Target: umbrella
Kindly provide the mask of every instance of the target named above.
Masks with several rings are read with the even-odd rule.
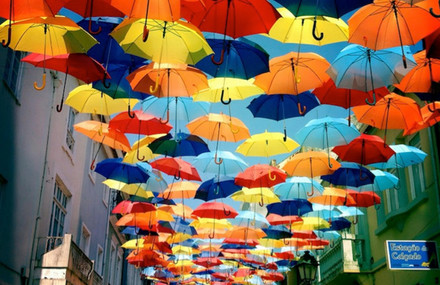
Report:
[[[83,113],[87,113],[104,115],[108,116],[117,113],[122,112],[128,108],[129,104],[129,99],[121,98],[116,99],[106,94],[102,91],[95,89],[90,85],[80,85],[71,91],[68,96],[66,100],[66,104],[70,106],[79,112]],[[57,108],[58,111],[58,105]]]
[[[294,222],[302,221],[302,218],[296,215],[281,215],[273,213],[269,213],[266,218],[271,225],[280,225],[284,224],[284,225],[293,223]],[[295,200],[293,199],[286,199],[289,200]],[[301,200],[305,200],[307,199],[303,199]]]
[[[203,153],[196,157],[194,161],[194,165],[203,173],[213,173],[219,175],[231,175],[245,170],[248,165],[242,159],[231,152],[227,151],[220,151],[214,152],[213,151],[209,152]]]
[[[237,78],[221,77],[217,77],[208,80],[209,85],[209,89],[202,90],[197,93],[193,96],[194,101],[221,102],[226,105],[230,104],[231,100],[242,100],[251,96],[259,95],[264,93],[262,89],[255,85],[249,80]]]
[[[268,94],[291,94],[296,95],[303,92],[317,87],[323,84],[329,77],[325,71],[331,66],[324,58],[317,54],[313,53],[297,53],[291,52],[284,55],[271,59],[269,63],[270,67],[270,72],[264,73],[257,76],[256,75],[255,84],[260,87]],[[299,112],[301,114],[306,110]]]
[[[403,64],[406,69],[407,66],[403,48],[404,45],[414,45],[419,41],[433,32],[440,27],[440,22],[435,18],[426,10],[420,7],[405,2],[401,0],[396,0],[392,1],[386,0],[379,0],[365,6],[352,15],[348,21],[350,29],[350,33],[349,42],[362,44],[371,49],[376,50],[400,46],[402,53]]]
[[[324,189],[322,185],[316,181],[307,177],[295,176],[286,180],[286,182],[278,184],[274,186],[274,193],[278,195],[282,200],[303,199],[310,198],[306,193],[311,193],[312,187],[317,190],[314,194],[319,195]]]
[[[209,152],[208,146],[201,138],[197,136],[184,133],[177,133],[175,138],[168,134],[155,140],[147,146],[155,153],[158,154],[162,154],[166,156],[178,157],[185,156],[197,156],[203,153]]]
[[[250,203],[259,203],[260,207],[262,207],[266,204],[277,203],[275,202],[280,202],[280,199],[275,195],[271,189],[266,187],[252,188],[247,188],[245,187],[240,190],[234,193],[230,196],[233,200]]]
[[[267,205],[268,214],[269,213],[277,214],[281,216],[294,216],[292,215],[301,216],[312,211],[312,204],[308,201],[304,199],[295,199],[293,200],[284,200],[280,202]]]
[[[288,238],[292,237],[292,234],[290,230],[286,226],[282,225],[270,225],[268,228],[262,229],[266,235],[265,239],[266,238],[275,239],[279,239]]]
[[[193,211],[193,215],[199,217],[203,218],[220,219],[235,218],[238,214],[235,210],[235,209],[228,205],[223,203],[217,202],[205,202],[200,205]]]
[[[321,196],[317,196],[309,198],[308,201],[312,203],[315,203],[323,205],[336,206],[342,205],[347,206],[355,206],[356,204],[354,199],[348,194],[347,190],[331,187],[325,187],[323,192]]]
[[[299,146],[295,141],[287,137],[281,133],[271,132],[267,132],[267,129],[264,133],[256,134],[247,139],[241,144],[237,147],[236,152],[240,153],[246,156],[263,156],[267,157],[291,152]]]
[[[346,186],[359,187],[365,185],[374,183],[375,177],[373,173],[368,169],[356,163],[350,162],[342,162],[341,167],[336,170],[333,174],[321,176],[321,179],[330,183],[334,185],[341,185]],[[358,174],[361,172],[363,175],[361,178]]]
[[[105,68],[97,61],[85,54],[77,53],[66,54],[54,56],[47,56],[35,53],[31,53],[20,60],[29,63],[37,67],[45,67],[49,69],[60,71],[65,73],[63,88],[63,93],[61,103],[57,106],[56,111],[61,112],[63,105],[64,95],[68,74],[87,83],[103,79],[104,81],[107,76]]]
[[[249,227],[251,226],[257,228],[264,228],[269,226],[269,223],[266,218],[262,215],[253,211],[238,211],[238,215],[230,222],[234,225],[242,227]]]
[[[423,162],[427,155],[427,154],[418,148],[413,146],[409,146],[404,144],[399,144],[397,145],[390,145],[389,147],[395,152],[386,162],[382,162],[370,164],[371,166],[383,169],[390,168],[402,168],[406,167]]]
[[[207,43],[200,31],[192,24],[186,22],[180,21],[169,22],[160,20],[150,19],[147,20],[148,37],[144,43],[144,25],[145,19],[131,18],[126,18],[123,22],[116,27],[110,35],[114,38],[127,53],[139,56],[160,63],[194,64],[206,56],[212,53],[212,50]]]
[[[398,182],[399,184],[399,179],[394,175],[388,172],[387,172],[380,170],[374,169],[376,170],[371,170],[371,171],[375,177],[374,182],[373,184],[369,184],[358,187],[356,189],[364,191],[367,190],[371,190],[375,192],[383,191],[384,190],[393,188],[397,188]]]
[[[350,114],[352,106],[365,105],[367,100],[371,102],[373,98],[373,91],[366,92],[354,89],[340,88],[337,87],[331,78],[321,86],[313,90],[313,94],[318,98],[321,104],[325,104],[339,106],[348,109],[348,118],[349,126],[351,123],[351,118]],[[376,98],[379,99],[390,93],[386,87],[381,87],[374,90],[374,94],[376,94]]]
[[[122,0],[111,0],[111,4],[122,12],[129,17],[136,18],[141,18],[158,19],[166,21],[176,21],[181,18],[180,11],[181,5],[180,1],[176,0],[128,0],[130,1]]]
[[[263,49],[263,48],[252,42],[243,38],[236,40],[206,39],[213,50],[215,54],[221,54],[223,49],[224,56],[226,56],[226,60],[220,62],[216,62],[213,60],[213,56],[204,58],[197,63],[195,66],[213,77],[229,77],[234,78],[249,79],[259,74],[269,71],[269,56]]]
[[[123,200],[114,207],[112,211],[112,214],[118,214],[139,213],[143,213],[152,211],[156,211],[156,207],[152,204],[144,202],[134,202],[127,200]]]
[[[10,22],[10,26],[5,22],[0,25],[0,39],[8,38],[8,46],[14,50],[38,53],[43,55],[43,82],[40,87],[34,82],[34,86],[37,90],[41,90],[45,87],[46,79],[46,68],[44,59],[46,55],[53,56],[71,53],[84,53],[98,42],[95,39],[69,18],[61,16],[54,17],[37,17],[19,21]]]
[[[299,222],[292,223],[290,227],[291,231],[306,231],[323,229],[331,227],[330,226],[330,224],[325,220],[319,217],[303,217],[303,220]],[[295,240],[295,232],[293,235]]]
[[[287,178],[287,174],[282,170],[276,167],[270,165],[264,164],[257,164],[247,168],[242,172],[237,175],[235,179],[235,184],[250,188],[265,187],[271,187],[277,184],[284,182]]]
[[[150,163],[151,167],[152,167],[174,177],[175,180],[184,179],[202,181],[196,169],[189,163],[179,158],[169,157],[163,157],[165,158],[160,158]]]
[[[235,184],[234,182],[234,178],[229,177],[225,176],[217,176],[213,178],[205,181],[201,184],[197,190],[194,199],[200,199],[204,201],[209,201],[214,200],[220,198],[225,198],[234,193],[240,190],[242,187]]]
[[[151,189],[154,188],[149,185],[153,184],[160,186],[154,189],[155,190],[156,190],[161,187],[166,188],[166,183],[162,181],[162,185],[158,182],[151,182],[156,180],[154,179],[150,179],[145,183],[137,183],[129,184],[115,180],[110,179],[106,179],[108,180],[103,181],[103,184],[107,185],[109,188],[118,190],[126,193],[130,195],[132,195],[140,197],[147,199],[154,197],[153,192],[152,194]],[[163,185],[164,183],[165,185],[164,187]]]
[[[355,138],[359,136],[360,134],[356,127],[347,125],[346,120],[341,118],[324,117],[319,119],[312,119],[303,127],[297,132],[295,137],[302,146],[314,147],[323,149],[328,148],[328,162],[330,167],[332,167],[330,160],[330,147],[349,143]]]
[[[298,153],[286,160],[281,164],[281,168],[285,170],[290,176],[306,176],[312,178],[318,176],[334,173],[333,172],[340,167],[340,163],[334,159],[330,157],[330,165],[328,162],[328,157],[326,153],[315,151],[308,151],[306,152]]]
[[[411,52],[408,47],[403,47],[403,52],[398,48],[392,48],[375,51],[362,46],[353,44],[342,49],[327,72],[334,81],[336,86],[340,88],[345,88],[354,89],[366,92],[373,89],[373,101],[365,101],[372,106],[376,103],[375,88],[386,86],[399,82],[403,77],[415,64]],[[401,59],[403,55],[406,57],[408,68],[404,68]]]
[[[196,191],[200,185],[198,183],[187,181],[180,181],[168,185],[168,187],[161,193],[157,196],[167,199],[187,199],[194,198]]]
[[[371,207],[369,206],[377,205],[381,203],[381,198],[373,191],[363,191],[361,192],[349,189],[347,191],[348,195],[352,197],[355,201],[356,208],[357,207]]]
[[[139,110],[134,110],[132,119],[129,112],[123,112],[117,115],[110,120],[109,124],[111,128],[117,129],[125,133],[141,134],[148,135],[168,133],[172,129],[171,125],[167,123],[165,124],[161,123],[160,119],[148,114],[144,113]]]
[[[185,64],[163,64],[151,63],[137,69],[128,75],[127,78],[133,90],[143,92],[147,91],[157,97],[189,97],[201,90],[208,88],[208,83],[206,75],[201,71],[196,68],[188,66]]]
[[[351,141],[348,145],[336,146],[333,150],[339,157],[341,160],[359,163],[362,165],[366,165],[377,162],[384,162],[388,160],[395,152],[378,136],[365,134],[361,134],[359,137]]]
[[[122,162],[122,158],[108,158],[98,163],[95,169],[95,171],[103,176],[107,179],[117,180],[128,184],[133,183],[144,183],[151,177],[144,168],[140,167],[139,164],[133,165]]]
[[[375,127],[381,129],[385,129],[384,141],[386,142],[387,129],[397,129],[410,130],[413,126],[419,122],[423,121],[419,106],[413,99],[395,94],[396,93],[392,93],[380,99],[374,106],[363,105],[365,106],[357,106],[352,109],[358,121]]]

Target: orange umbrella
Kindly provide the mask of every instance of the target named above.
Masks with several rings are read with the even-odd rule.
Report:
[[[190,219],[192,214],[192,208],[188,206],[181,203],[177,203],[176,205],[164,205],[159,207],[160,210],[164,211],[183,218],[186,219]]]
[[[342,205],[347,206],[352,206],[356,205],[356,201],[349,194],[346,189],[341,189],[333,187],[325,187],[325,188],[321,196],[317,196],[309,198],[308,201],[312,203],[315,203],[325,205],[329,205],[338,206]]]
[[[371,49],[376,50],[400,46],[402,49],[403,62],[406,69],[406,60],[403,50],[403,45],[414,45],[422,39],[432,33],[440,27],[440,22],[436,19],[426,10],[420,7],[409,4],[402,0],[378,0],[361,8],[348,20],[349,28],[349,42],[363,45]]]
[[[423,129],[434,125],[439,122],[440,122],[440,101],[436,101],[431,103],[427,104],[420,109],[420,110],[423,120],[422,122],[418,122],[408,129],[404,131],[403,135],[409,135],[417,132]]]
[[[429,93],[435,93],[432,88],[433,82],[440,82],[440,59],[430,58],[426,58],[426,51],[424,50],[414,55],[414,59],[416,60],[417,66],[413,68],[410,72],[406,74],[399,84],[395,84],[399,89],[406,93],[416,92]]]
[[[115,149],[119,149],[127,152],[131,150],[130,144],[125,134],[115,129],[109,129],[108,124],[96,121],[89,120],[78,123],[74,125],[74,129],[79,132],[87,136],[93,140],[109,146]]]
[[[227,235],[227,238],[231,239],[244,240],[257,240],[266,236],[266,235],[263,230],[256,228],[256,229],[245,227],[239,227],[237,226],[230,230]]]
[[[112,5],[121,11],[126,15],[133,18],[145,18],[162,20],[167,21],[176,21],[180,19],[180,0],[110,0]]]
[[[298,53],[290,52],[290,53],[271,59],[269,63],[270,67],[270,71],[256,76],[254,84],[260,87],[268,94],[292,94],[296,95],[303,92],[320,86],[330,78],[325,71],[331,66],[326,59],[315,53]]]
[[[385,129],[384,141],[386,142],[386,130],[391,129],[400,129],[407,130],[412,128],[416,124],[423,121],[419,106],[413,99],[395,94],[396,93],[391,93],[380,99],[374,106],[366,105],[353,107],[353,111],[358,121],[380,129]]]
[[[119,219],[116,223],[117,226],[135,226],[147,230],[153,227],[153,225],[157,223],[158,220],[169,221],[175,221],[171,214],[158,210],[156,211],[149,212],[143,213],[134,213],[128,214]]]
[[[340,167],[340,163],[331,157],[329,166],[328,160],[328,156],[326,153],[317,151],[308,151],[306,152],[298,153],[286,160],[281,164],[281,168],[285,170],[290,176],[306,176],[312,178],[318,176],[324,175],[331,174]]]
[[[163,64],[151,63],[141,67],[128,75],[127,79],[134,91],[147,92],[152,94],[157,97],[189,97],[196,93],[209,87],[206,75],[198,69],[184,64]]]
[[[176,182],[168,185],[168,186],[164,191],[164,192],[159,194],[158,196],[167,199],[185,199],[194,198],[196,192],[200,185],[200,184],[194,182],[186,181],[179,181],[181,182]]]

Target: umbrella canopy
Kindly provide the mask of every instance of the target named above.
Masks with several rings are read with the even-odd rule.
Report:
[[[226,204],[218,202],[205,202],[199,206],[193,211],[193,215],[199,217],[203,218],[222,219],[230,219],[235,218],[238,214],[236,210],[230,206]]]
[[[289,10],[293,15],[298,16],[316,15],[319,16],[328,16],[338,18],[347,13],[355,9],[372,2],[371,0],[364,0],[352,1],[348,0],[328,1],[322,2],[318,0],[280,0],[276,2],[278,2]]]
[[[255,85],[259,86],[268,94],[291,94],[296,95],[303,92],[317,87],[323,84],[329,77],[325,71],[331,66],[324,58],[317,54],[313,53],[298,53],[290,52],[290,53],[271,59],[269,63],[270,67],[270,72],[264,73],[256,76]]]
[[[67,1],[45,0],[30,1],[12,0],[2,0],[0,3],[2,9],[0,13],[0,17],[6,19],[17,20],[21,20],[39,16],[55,16]]]
[[[302,218],[297,215],[281,215],[273,213],[269,213],[266,218],[271,225],[285,225],[290,224],[294,222],[302,221]],[[293,200],[295,199],[291,199],[289,200]],[[307,199],[302,199],[305,200]]]
[[[139,110],[134,110],[131,115],[129,112],[123,112],[117,115],[110,120],[109,124],[111,128],[117,129],[125,133],[140,134],[148,135],[168,133],[172,129],[171,125],[167,123],[165,124],[161,122],[158,118],[148,114],[144,113]]]
[[[245,140],[242,144],[237,147],[236,152],[240,153],[246,156],[258,156],[267,157],[291,152],[299,146],[294,140],[284,136],[282,133],[268,132],[267,133],[267,129],[264,133],[256,134]]]
[[[247,166],[247,163],[233,153],[228,151],[221,151],[213,152],[209,152],[203,153],[196,157],[194,161],[194,165],[202,172],[207,173],[211,173],[221,175],[233,175],[245,170]]]
[[[321,176],[321,179],[330,183],[334,185],[341,185],[346,186],[359,187],[365,185],[374,183],[375,177],[373,173],[368,169],[356,163],[350,162],[342,162],[341,167],[336,170],[333,174]]]
[[[359,187],[355,188],[362,191],[366,191],[370,190],[375,192],[379,192],[384,190],[393,188],[397,188],[399,181],[399,179],[394,175],[388,172],[387,172],[380,170],[374,169],[376,170],[371,170],[371,171],[375,177],[374,182],[373,184],[369,184]]]
[[[303,199],[310,198],[306,193],[311,193],[312,189],[318,190],[312,194],[319,195],[324,189],[322,185],[316,181],[307,177],[295,176],[286,180],[286,182],[278,184],[274,186],[274,193],[278,195],[282,200]]]
[[[371,166],[384,169],[389,168],[402,168],[423,162],[427,155],[427,154],[418,148],[413,146],[410,146],[402,144],[396,145],[390,145],[390,148],[395,152],[386,162],[370,164]]]
[[[269,223],[266,218],[262,215],[253,211],[238,211],[238,215],[230,222],[234,225],[244,227],[249,227],[264,228],[269,226]]]
[[[213,178],[205,181],[201,184],[197,190],[194,198],[203,200],[208,201],[214,200],[220,198],[225,198],[234,193],[240,190],[242,187],[234,183],[234,178],[229,177],[225,176],[217,176]]]
[[[127,200],[123,200],[125,201],[122,201],[113,208],[112,213],[113,214],[118,214],[139,213],[143,213],[152,211],[156,211],[156,207],[152,204],[144,202],[134,202]]]
[[[303,220],[299,222],[293,223],[291,224],[290,229],[293,231],[306,231],[330,228],[330,224],[325,220],[321,218],[317,217],[303,217]],[[294,237],[295,239],[295,235],[294,233]]]
[[[321,196],[317,196],[309,198],[308,201],[312,203],[315,203],[323,205],[331,205],[335,206],[342,205],[347,206],[355,206],[356,204],[354,199],[348,194],[347,190],[331,187],[325,187],[323,192]]]
[[[263,187],[271,187],[277,184],[284,182],[287,178],[287,174],[282,170],[276,167],[270,165],[264,164],[257,164],[247,168],[236,176],[235,180],[235,184],[250,188]]]
[[[213,52],[201,33],[195,25],[186,22],[180,21],[170,22],[152,19],[148,19],[146,27],[149,31],[147,40],[144,43],[144,29],[145,19],[133,18],[127,18],[114,29],[110,35],[118,42],[125,52],[160,63],[162,62],[184,64],[194,64],[206,56]]]
[[[161,193],[157,196],[167,199],[187,199],[194,198],[196,191],[200,185],[198,183],[187,181],[180,181],[168,185],[168,187]]]
[[[189,163],[179,158],[169,157],[163,157],[165,158],[160,158],[150,163],[151,167],[161,171],[174,177],[176,180],[181,179],[194,180],[201,181],[200,177],[197,170]]]
[[[265,205],[265,204],[269,204],[273,203],[280,202],[280,199],[275,195],[271,189],[266,187],[254,188],[247,188],[245,187],[240,190],[234,193],[229,197],[233,199],[233,200],[250,203],[258,203],[261,207]]]
[[[294,216],[292,215],[301,216],[312,211],[312,205],[309,201],[302,199],[295,199],[293,200],[284,200],[280,202],[267,205],[268,214],[269,213],[277,214],[281,216]]]
[[[329,165],[329,158],[327,154],[322,152],[314,151],[308,151],[306,152],[298,153],[294,155],[286,160],[281,164],[281,168],[285,171],[291,176],[306,176],[311,178],[323,175],[330,174],[340,167],[340,163],[331,157]]]
[[[352,197],[354,199],[356,207],[368,207],[380,204],[381,202],[381,198],[373,191],[367,191],[359,192],[354,190],[348,189],[347,191],[348,195]]]
[[[142,0],[128,0],[130,1],[122,0],[111,0],[111,4],[116,8],[122,12],[129,17],[139,18],[143,18],[158,19],[166,21],[176,21],[180,19],[181,15],[180,10],[181,6],[180,1],[176,0],[150,0],[146,1]]]
[[[178,157],[187,156],[196,156],[209,151],[207,144],[203,140],[197,136],[184,133],[177,133],[175,138],[168,134],[155,140],[147,146],[155,153],[158,154],[162,154],[166,156]]]
[[[143,167],[140,167],[139,164],[133,165],[122,162],[122,158],[108,158],[98,163],[96,166],[95,172],[99,173],[107,179],[117,180],[128,184],[135,183],[144,183],[148,180],[150,176]]]
[[[154,197],[153,193],[149,190],[149,186],[154,179],[150,179],[145,183],[139,183],[129,184],[115,180],[108,179],[104,181],[103,180],[103,184],[107,185],[109,188],[118,190],[127,193],[127,194],[136,196],[141,197],[147,199]],[[160,186],[166,188],[166,184],[165,186]],[[160,185],[157,181],[156,184]]]

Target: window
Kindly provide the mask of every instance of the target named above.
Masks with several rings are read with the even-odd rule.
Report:
[[[95,271],[102,276],[103,274],[103,249],[98,243],[97,250],[95,265]]]
[[[89,230],[86,226],[87,225],[83,224],[82,227],[79,246],[86,255],[89,256],[90,242],[91,238],[91,234]]]
[[[15,51],[11,49],[8,49],[8,54],[7,54],[5,67],[3,75],[3,79],[6,84],[16,99],[19,100],[19,96],[20,92],[19,88],[21,84],[20,85],[22,71],[22,67],[21,60],[23,56],[23,53],[19,51]]]
[[[64,233],[65,220],[67,213],[67,208],[68,198],[64,192],[63,192],[58,183],[55,183],[54,189],[54,193],[52,205],[49,233],[48,235],[52,237],[62,237]],[[58,244],[52,243],[48,245],[48,250],[52,249],[60,243],[61,243],[61,239],[57,239],[56,242]]]
[[[110,197],[111,190],[110,189],[107,185],[104,185],[103,189],[103,193],[102,200],[105,206],[108,207],[108,205]]]
[[[110,264],[109,262],[110,268],[110,269],[114,269],[116,264],[116,247],[113,241],[111,243],[110,260]],[[114,280],[115,276],[114,276],[115,271],[114,270],[110,270],[109,273],[109,284],[117,284],[113,282],[116,281]]]
[[[411,199],[414,200],[419,194],[425,190],[425,185],[424,180],[425,182],[424,171],[424,167],[423,163],[418,163],[420,164],[415,164],[408,167],[409,181],[411,193]],[[421,147],[420,136],[421,135],[417,134],[409,141],[409,145],[419,148]]]
[[[122,254],[119,252],[118,252],[116,268],[115,272],[116,276],[115,281],[116,284],[121,284],[122,265]]]
[[[74,127],[73,127],[75,123],[76,112],[74,109],[70,108],[69,107],[69,112],[67,124],[66,143],[68,147],[72,152],[73,150],[75,141],[73,135]]]

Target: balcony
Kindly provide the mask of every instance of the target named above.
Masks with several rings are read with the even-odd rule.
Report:
[[[320,264],[319,269],[319,284],[327,284],[338,277],[345,274],[360,273],[363,265],[363,256],[362,252],[363,244],[363,240],[356,239],[354,234],[345,234],[342,239],[335,241],[334,245],[319,256],[319,260]]]
[[[72,235],[67,234],[63,237],[50,237],[46,238],[46,251],[41,258],[40,265],[35,270],[34,280],[39,282],[40,285],[52,284],[70,284],[93,285],[102,285],[103,283],[102,277],[94,271],[94,264],[72,240]]]

